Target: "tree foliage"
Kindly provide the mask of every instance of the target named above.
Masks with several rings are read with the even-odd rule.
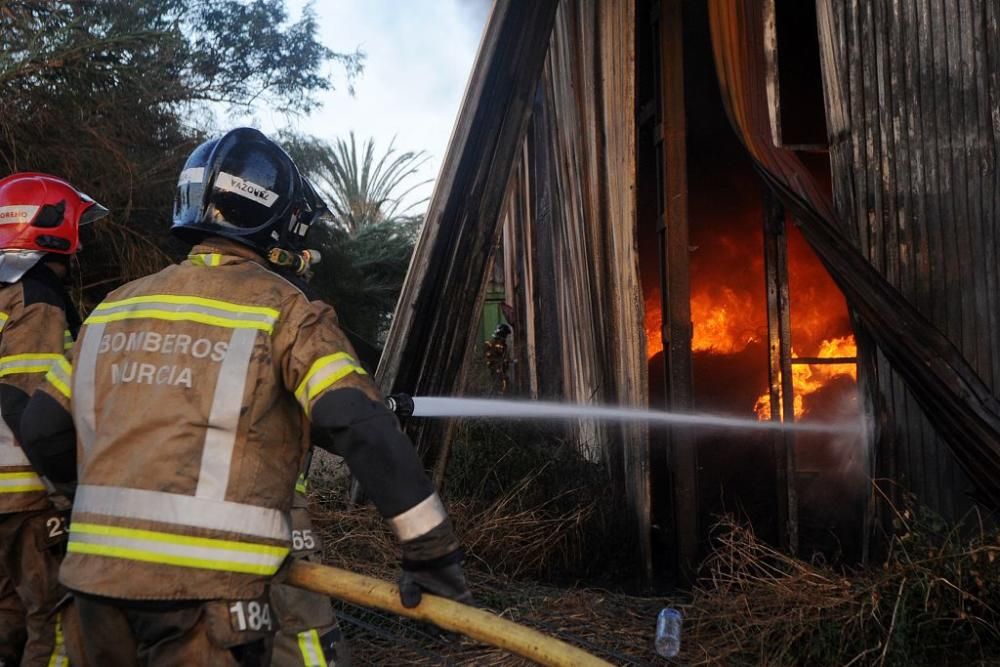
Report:
[[[338,139],[331,144],[314,138],[286,134],[281,139],[301,170],[318,188],[331,209],[332,216],[311,233],[324,257],[313,280],[316,288],[338,308],[343,325],[371,347],[380,347],[384,341],[422,222],[422,216],[412,214],[425,200],[414,200],[413,193],[430,181],[419,179],[419,171],[428,159],[424,152],[397,151],[392,144],[380,153],[373,139],[366,139],[360,147],[352,132],[347,139]]]
[[[305,138],[290,134],[282,137],[287,149],[293,154],[300,168],[326,196],[336,224],[351,234],[356,234],[365,228],[383,223],[404,220],[412,216],[414,210],[426,203],[427,199],[409,201],[414,192],[428,184],[431,180],[418,180],[419,172],[429,158],[424,151],[397,151],[392,143],[380,156],[373,138],[366,139],[359,152],[355,135],[352,131],[347,139],[337,139],[331,144],[315,138]]]
[[[316,17],[308,7],[297,21],[289,22],[284,0],[0,0],[0,174],[26,170],[46,171],[65,177],[112,210],[111,218],[97,226],[82,255],[83,281],[91,301],[122,281],[157,269],[176,254],[167,237],[175,178],[188,152],[214,128],[210,104],[244,112],[263,107],[290,113],[307,112],[317,105],[317,93],[332,87],[328,64],[342,65],[349,83],[361,70],[363,53],[334,53],[318,42]]]

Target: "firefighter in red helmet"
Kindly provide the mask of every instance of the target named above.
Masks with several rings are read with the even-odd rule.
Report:
[[[29,666],[67,664],[59,604],[65,594],[56,577],[65,550],[67,498],[58,495],[50,481],[39,475],[20,446],[20,418],[29,397],[53,365],[62,361],[80,322],[64,287],[71,257],[79,248],[79,227],[106,215],[108,211],[62,179],[39,173],[18,173],[0,180],[0,620],[0,664]]]

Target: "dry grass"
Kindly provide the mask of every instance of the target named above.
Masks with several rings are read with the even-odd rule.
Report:
[[[550,571],[576,557],[582,537],[579,533],[594,505],[557,515],[549,503],[526,509],[515,508],[516,491],[481,508],[465,502],[449,503],[449,509],[467,553],[467,575],[477,602],[513,620],[576,643],[619,664],[645,664],[652,656],[651,643],[656,614],[664,601],[620,595],[598,590],[579,590],[540,584],[527,577]],[[442,664],[519,665],[527,663],[502,651],[454,637],[443,638],[430,628],[368,610],[342,605],[337,610],[351,619],[345,626],[357,664]],[[346,508],[336,492],[313,492],[313,523],[323,539],[326,562],[386,580],[398,576],[398,555],[394,538],[372,507]]]
[[[726,519],[716,528],[717,546],[703,567],[704,577],[697,588],[685,628],[686,646],[682,656],[684,664],[837,665],[948,665],[1000,664],[1000,534],[979,528],[973,536],[950,527],[926,512],[906,511],[899,513],[900,532],[891,539],[889,556],[883,565],[847,573],[797,560],[760,542],[749,529]]]
[[[558,497],[526,509],[519,507],[516,502],[522,488],[516,487],[501,498],[484,506],[467,501],[449,502],[449,512],[465,549],[469,565],[490,575],[514,578],[546,574],[562,566],[567,566],[577,559],[584,539],[583,530],[587,520],[596,510],[596,499],[581,507],[561,512],[553,508]],[[396,541],[372,507],[347,508],[340,499],[344,495],[338,490],[313,492],[313,519],[324,540],[326,555],[334,561],[347,555],[352,561],[362,561],[379,571],[394,568],[398,563]],[[533,481],[529,477],[521,484],[528,485]]]
[[[978,526],[974,531],[948,526],[928,512],[899,511],[897,529],[884,565],[849,571],[800,561],[760,542],[749,528],[723,518],[714,531],[714,550],[703,565],[700,580],[688,604],[665,598],[634,597],[592,588],[541,584],[545,577],[577,563],[585,546],[587,518],[598,509],[593,504],[570,511],[546,503],[525,508],[518,487],[492,503],[451,502],[450,509],[468,553],[467,576],[479,603],[514,620],[576,644],[615,664],[665,664],[653,651],[652,642],[657,610],[668,605],[680,608],[685,615],[680,665],[1000,665],[1000,533]],[[431,628],[355,607],[340,605],[337,612],[350,618],[345,627],[358,664],[417,664],[521,665],[525,662],[508,654],[455,637],[443,638]],[[327,562],[388,580],[398,575],[396,542],[372,508],[345,508],[339,490],[313,493],[316,526],[324,540]],[[627,582],[629,573],[617,572],[617,579]]]

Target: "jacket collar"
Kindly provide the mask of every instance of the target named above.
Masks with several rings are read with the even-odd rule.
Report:
[[[199,244],[193,247],[187,258],[189,263],[202,266],[218,266],[247,261],[251,261],[266,266],[266,260],[249,247],[233,241],[219,237],[208,237]]]

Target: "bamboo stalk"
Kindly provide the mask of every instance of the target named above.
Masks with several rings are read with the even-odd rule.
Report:
[[[402,606],[397,586],[384,581],[337,568],[298,560],[292,563],[285,583],[340,599],[355,604],[378,609],[414,619],[431,623],[443,629],[463,634],[473,639],[511,652],[548,667],[601,666],[610,664],[573,646],[483,610],[440,597],[425,594],[417,607],[409,609]]]

